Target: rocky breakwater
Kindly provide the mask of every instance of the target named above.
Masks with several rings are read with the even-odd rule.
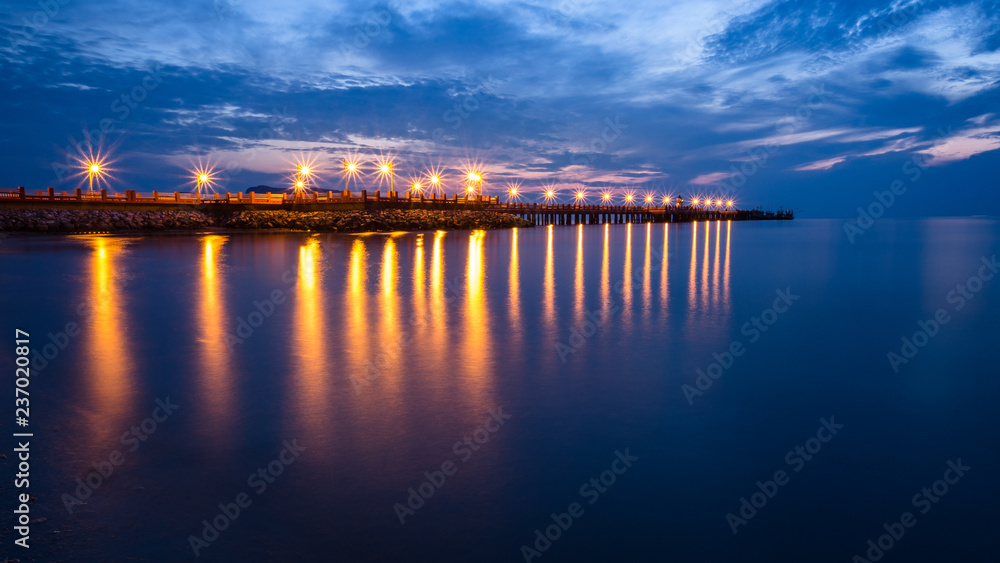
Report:
[[[219,226],[236,229],[267,229],[272,228],[319,231],[348,232],[439,230],[499,229],[531,226],[530,222],[510,214],[490,211],[438,210],[412,210],[387,209],[377,210],[300,212],[286,211],[249,211],[233,213],[218,222]]]
[[[206,214],[196,211],[136,211],[33,209],[0,209],[0,232],[92,232],[140,230],[148,231],[202,228],[213,224],[213,219]]]
[[[227,213],[209,213],[198,210],[132,211],[35,209],[0,209],[0,232],[95,232],[186,230],[195,230],[209,227],[238,230],[263,230],[272,229],[341,232],[496,229],[531,226],[530,222],[509,214],[489,211],[441,210],[401,210],[397,209],[373,210],[300,212],[276,210],[272,211],[246,211]]]

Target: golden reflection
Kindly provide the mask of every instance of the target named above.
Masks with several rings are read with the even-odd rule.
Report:
[[[554,262],[553,243],[553,225],[547,225],[547,235],[543,290],[543,319],[550,336],[554,338],[556,329],[555,296]]]
[[[622,294],[622,316],[624,320],[630,320],[632,312],[632,285],[633,287],[631,256],[632,244],[632,223],[626,223],[626,239]]]
[[[713,272],[712,293],[713,291],[712,299],[713,307],[718,307],[720,296],[719,292],[720,288],[719,280],[720,272],[720,240],[721,221],[716,220],[716,225],[714,259]]]
[[[518,248],[518,228],[513,228],[511,238],[512,242],[510,259],[509,274],[509,305],[508,307],[513,335],[520,336],[522,329],[521,325],[520,296],[520,289],[519,285],[520,278]]]
[[[380,328],[375,334],[374,346],[379,350],[383,361],[378,366],[383,382],[398,383],[402,368],[403,360],[398,340],[403,333],[399,325],[398,296],[396,289],[398,274],[398,254],[396,241],[394,236],[390,236],[385,239],[382,255],[381,290],[379,313],[381,324]]]
[[[486,301],[485,280],[486,274],[483,253],[486,231],[478,230],[470,233],[467,264],[465,305],[466,309],[464,334],[465,338],[463,349],[465,357],[463,364],[468,370],[466,376],[469,393],[471,397],[470,412],[483,411],[490,408],[485,395],[485,387],[492,370],[493,354],[489,308]]]
[[[294,345],[293,349],[294,363],[293,377],[296,391],[289,410],[299,415],[301,423],[298,430],[309,429],[312,435],[312,441],[322,443],[330,439],[332,430],[329,426],[327,399],[328,395],[327,334],[324,299],[321,288],[322,255],[319,238],[313,237],[299,248],[298,273],[295,298]],[[320,445],[316,450],[320,452],[327,450]]]
[[[697,257],[697,247],[698,221],[692,222],[692,244],[690,253],[691,255],[689,270],[688,291],[688,309],[693,310],[696,305],[697,294],[696,279]]]
[[[660,300],[661,310],[665,312],[667,308],[669,292],[668,268],[669,240],[669,224],[664,222],[663,245],[661,261]]]
[[[602,312],[602,318],[608,318],[612,300],[610,286],[609,259],[609,223],[604,223],[604,233],[602,259],[601,280]]]
[[[424,234],[416,234],[415,246],[414,263],[412,275],[413,283],[414,309],[415,318],[421,323],[424,322],[426,314],[425,291],[424,241]]]
[[[362,237],[358,237],[353,241],[348,261],[347,284],[347,294],[343,304],[347,307],[346,323],[344,334],[352,336],[352,342],[359,343],[365,343],[371,331],[366,319],[366,305],[367,295],[364,287],[367,269],[367,251],[365,243]],[[346,370],[357,390],[372,382],[367,379],[372,375],[366,369],[366,362],[369,352],[366,345],[345,345],[347,360]]]
[[[701,307],[706,308],[708,304],[709,294],[709,252],[710,232],[709,222],[705,220],[705,234],[704,251],[702,261],[702,270],[699,283],[701,289],[699,303]]]
[[[125,312],[125,281],[120,275],[118,263],[126,244],[109,236],[83,237],[93,249],[90,267],[90,288],[88,297],[77,310],[81,317],[82,333],[87,340],[85,351],[87,358],[85,364],[88,374],[89,390],[94,408],[88,416],[88,433],[95,443],[116,442],[133,398],[134,359],[130,353],[131,344],[125,336],[129,334]]]
[[[206,399],[208,419],[205,423],[205,429],[210,430],[218,439],[223,441],[231,439],[235,395],[233,391],[232,352],[226,340],[227,328],[223,319],[228,318],[222,300],[226,290],[219,271],[219,262],[228,237],[217,235],[209,235],[202,238],[203,255],[200,284],[193,293],[199,297],[199,351],[203,384],[202,395]]]
[[[582,223],[577,225],[578,236],[577,239],[577,249],[574,286],[575,298],[575,311],[576,321],[580,327],[585,320],[585,302],[584,281],[583,258],[584,254],[583,239],[583,229],[584,225]]]
[[[652,300],[651,295],[651,246],[652,236],[651,231],[652,223],[646,223],[646,242],[644,255],[642,297],[643,302],[644,316],[647,320]]]

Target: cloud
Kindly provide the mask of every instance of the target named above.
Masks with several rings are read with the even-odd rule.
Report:
[[[728,172],[713,172],[715,173],[702,174],[692,179],[689,183],[693,185],[714,185],[733,177],[736,173]]]
[[[823,190],[795,191],[805,170],[813,183],[832,174],[842,179],[828,191],[872,181],[872,167],[895,166],[894,160],[927,153],[935,166],[950,166],[996,149],[995,97],[1000,78],[1000,15],[985,1],[895,2],[885,5],[805,0],[638,2],[543,1],[413,2],[403,4],[304,1],[282,6],[262,0],[216,0],[201,3],[110,0],[96,4],[67,4],[44,26],[27,35],[18,22],[38,9],[29,4],[12,7],[0,30],[24,39],[0,47],[5,79],[0,85],[0,105],[8,119],[0,123],[0,134],[8,141],[0,163],[24,184],[43,186],[57,182],[53,170],[67,144],[109,120],[123,163],[123,180],[147,191],[198,154],[240,165],[233,184],[257,185],[283,179],[288,156],[302,150],[317,153],[334,165],[345,151],[368,157],[389,150],[414,174],[434,161],[457,172],[465,159],[476,158],[489,165],[498,186],[509,180],[523,179],[527,192],[544,182],[560,181],[594,187],[617,183],[667,191],[684,189],[671,182],[691,177],[690,186],[725,184],[746,201],[786,189],[797,197],[829,198]],[[165,80],[124,115],[111,106],[136,87],[150,69],[161,67]],[[937,138],[930,132],[951,127],[956,133]],[[610,132],[607,120],[624,125]]]

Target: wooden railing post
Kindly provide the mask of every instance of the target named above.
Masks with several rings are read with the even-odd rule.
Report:
[[[49,200],[54,200],[55,198],[54,192],[54,188],[50,187],[47,188],[48,196]]]
[[[75,194],[76,200],[81,201],[82,199],[82,191],[79,187],[75,189]]]
[[[363,190],[365,189],[361,190],[361,196],[362,202],[367,202],[367,190]]]
[[[255,193],[252,191],[250,191],[248,195],[249,197],[249,203],[253,204],[254,202]]]
[[[102,201],[106,201],[107,199],[107,190],[105,189],[101,189],[100,192],[100,196]]]
[[[19,186],[18,189],[18,199],[23,200],[25,199],[25,189],[23,186]]]

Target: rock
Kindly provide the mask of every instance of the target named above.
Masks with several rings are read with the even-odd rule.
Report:
[[[0,232],[75,232],[147,230],[198,229],[213,225],[238,230],[281,229],[333,232],[358,232],[371,231],[499,229],[531,226],[530,222],[506,213],[477,210],[376,209],[341,211],[316,211],[312,212],[277,210],[218,212],[212,214],[199,210],[130,211],[42,209],[0,209]]]

